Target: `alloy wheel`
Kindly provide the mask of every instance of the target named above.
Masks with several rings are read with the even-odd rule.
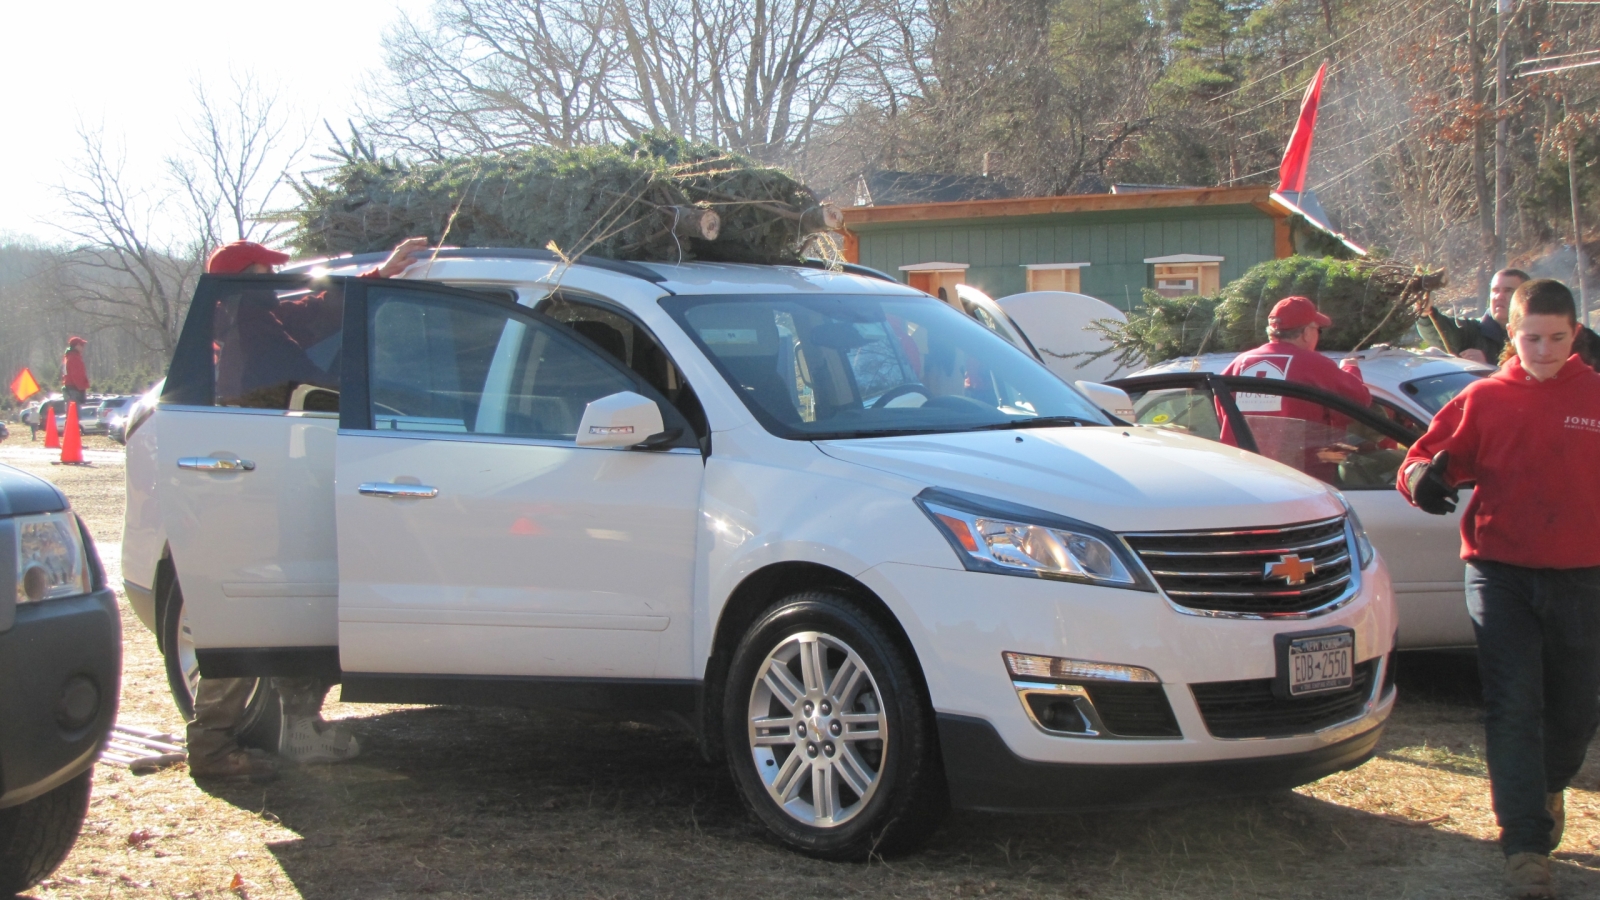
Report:
[[[788,636],[764,658],[752,687],[748,711],[748,742],[756,769],[771,799],[792,819],[815,828],[837,828],[864,810],[882,780],[888,729],[878,685],[861,656],[844,641],[822,632],[806,631]]]

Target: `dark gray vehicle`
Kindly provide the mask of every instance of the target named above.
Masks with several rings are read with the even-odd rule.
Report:
[[[94,765],[114,724],[120,691],[121,629],[116,599],[106,580],[91,538],[61,492],[47,481],[0,464],[0,584],[15,586],[0,591],[0,896],[8,897],[40,881],[58,866],[74,845],[87,811]]]

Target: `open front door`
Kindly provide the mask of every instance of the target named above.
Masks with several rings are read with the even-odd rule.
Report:
[[[590,341],[549,318],[481,296],[428,285],[375,282],[352,288],[349,372],[336,451],[340,650],[347,697],[448,700],[448,682],[484,691],[483,677],[524,678],[661,680],[691,678],[691,589],[703,460],[689,423],[649,385]],[[667,430],[680,433],[653,451],[576,446],[578,424],[588,403],[625,390],[656,400]]]

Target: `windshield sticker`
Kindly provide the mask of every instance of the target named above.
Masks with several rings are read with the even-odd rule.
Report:
[[[699,329],[698,332],[702,340],[709,345],[753,345],[758,343],[758,334],[756,329]]]

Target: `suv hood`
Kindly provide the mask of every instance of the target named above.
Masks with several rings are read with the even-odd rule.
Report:
[[[1265,458],[1215,442],[1150,427],[1069,427],[816,442],[817,447],[830,457],[907,478],[923,486],[955,489],[1038,508],[1117,531],[1208,529],[1289,524],[1340,515],[1343,507],[1325,484]]]

